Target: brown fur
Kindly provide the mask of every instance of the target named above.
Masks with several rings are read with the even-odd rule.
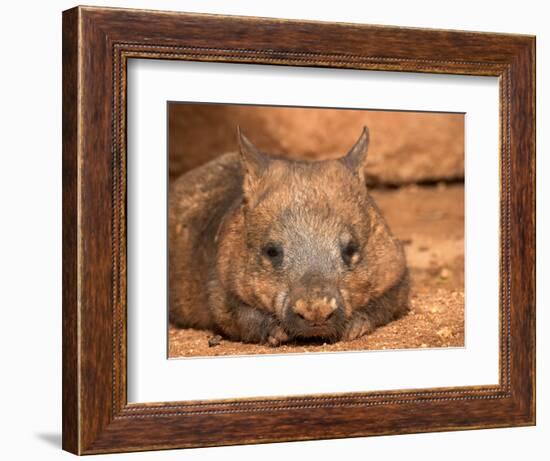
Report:
[[[275,345],[289,340],[316,338],[328,341],[350,340],[365,334],[407,312],[409,284],[404,252],[398,240],[393,237],[379,210],[368,193],[362,173],[368,145],[368,132],[366,128],[352,150],[342,159],[316,162],[297,162],[270,157],[261,153],[243,136],[239,134],[241,154],[226,154],[178,178],[170,189],[169,204],[169,240],[170,320],[179,326],[213,330],[230,339]]]

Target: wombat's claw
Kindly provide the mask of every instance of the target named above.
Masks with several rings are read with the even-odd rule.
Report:
[[[342,339],[346,341],[351,341],[371,332],[373,329],[369,320],[362,318],[357,318],[352,320],[345,331]]]
[[[267,344],[272,347],[276,347],[289,340],[289,338],[285,331],[279,326],[275,326],[271,331],[267,339]]]

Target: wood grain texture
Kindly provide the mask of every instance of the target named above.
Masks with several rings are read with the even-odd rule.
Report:
[[[62,444],[63,448],[74,453],[79,451],[79,432],[80,428],[78,407],[79,393],[78,372],[79,368],[78,351],[78,262],[77,237],[78,219],[77,186],[78,176],[77,160],[78,118],[78,10],[71,10],[65,14],[63,19],[62,72],[62,103],[63,107],[62,124],[62,232],[62,284],[63,288],[62,299],[62,399],[63,403]]]
[[[526,36],[297,21],[99,8],[79,7],[63,13],[63,448],[79,454],[216,445],[527,425],[535,422],[535,227],[534,38]],[[129,58],[166,59],[326,67],[499,76],[501,108],[501,266],[500,385],[459,388],[214,401],[128,404],[126,397],[126,62]]]

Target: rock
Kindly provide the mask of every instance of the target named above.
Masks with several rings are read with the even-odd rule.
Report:
[[[172,178],[202,164],[223,153],[237,150],[236,128],[237,124],[255,144],[265,151],[290,157],[313,160],[339,157],[346,153],[359,136],[364,124],[370,128],[371,142],[366,174],[369,184],[404,184],[422,181],[437,181],[464,178],[464,116],[460,114],[445,114],[379,111],[293,108],[208,104],[170,104],[169,109],[169,138],[170,174]]]
[[[209,337],[208,340],[208,345],[209,347],[213,347],[217,346],[221,343],[222,339],[223,338],[219,335],[214,335],[216,336]]]

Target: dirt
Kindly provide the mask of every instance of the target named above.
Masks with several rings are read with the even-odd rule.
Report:
[[[448,185],[443,183],[433,186],[408,186],[397,189],[375,190],[372,193],[394,233],[404,244],[411,275],[411,310],[407,315],[376,330],[371,334],[349,342],[339,342],[332,344],[288,344],[276,348],[230,341],[217,337],[211,332],[169,327],[169,357],[300,353],[338,351],[449,347],[462,347],[464,343],[464,189],[462,184]]]

